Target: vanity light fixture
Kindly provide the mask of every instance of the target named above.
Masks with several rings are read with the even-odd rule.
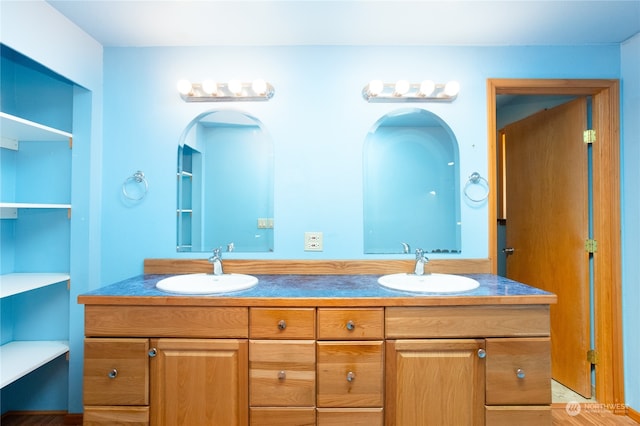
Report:
[[[182,79],[177,82],[177,89],[182,99],[186,102],[223,102],[246,101],[266,101],[272,98],[274,94],[274,87],[263,79],[257,79],[252,82],[243,82],[239,80],[233,79],[226,83],[221,83],[209,79],[205,80],[201,83],[192,83],[188,80]]]
[[[363,98],[369,102],[450,102],[456,99],[460,89],[459,83],[455,81],[450,81],[446,83],[435,83],[430,80],[425,80],[419,83],[411,83],[406,80],[400,80],[395,83],[384,83],[380,80],[373,80],[363,88],[362,93]]]

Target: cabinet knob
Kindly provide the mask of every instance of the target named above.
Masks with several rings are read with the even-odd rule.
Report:
[[[108,377],[111,379],[115,379],[117,377],[118,373],[117,369],[113,368],[108,374]]]
[[[353,382],[355,379],[355,373],[354,373],[350,371],[347,374],[346,378],[348,382]]]
[[[478,349],[477,354],[479,358],[484,359],[486,356],[486,351],[483,349]]]
[[[526,375],[524,370],[519,368],[516,371],[516,375],[518,379],[524,379]]]
[[[285,330],[287,326],[287,325],[285,320],[280,320],[278,323],[278,328],[281,330]]]
[[[282,370],[278,372],[278,376],[277,376],[280,381],[281,379],[281,381],[286,379],[286,372],[283,370]]]
[[[346,326],[347,330],[351,331],[355,329],[355,323],[351,320],[349,320],[346,324]]]
[[[157,354],[157,349],[155,348],[151,348],[148,352],[148,356],[152,358],[156,356]]]

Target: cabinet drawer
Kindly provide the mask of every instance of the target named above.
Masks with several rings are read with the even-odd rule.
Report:
[[[119,407],[115,406],[107,407],[103,407],[85,406],[83,416],[83,426],[111,426],[115,425],[130,426],[148,426],[150,417],[149,412],[149,407]]]
[[[315,408],[294,408],[290,407],[286,408],[256,408],[252,407],[250,410],[250,426],[314,426],[316,423],[316,415]]]
[[[315,308],[293,308],[289,309],[253,308],[250,311],[250,338],[255,339],[315,339]]]
[[[249,344],[250,392],[250,406],[265,406],[281,407],[285,406],[310,407],[315,406],[316,373],[315,368],[315,341],[297,341],[281,340],[275,341],[263,340],[257,341],[251,340]]]
[[[381,407],[383,403],[384,366],[382,341],[373,341],[369,342],[318,342],[318,368],[318,407]]]
[[[85,335],[95,337],[129,336],[134,337],[147,336],[151,337],[204,338],[248,338],[248,308],[240,307],[167,306],[139,306],[85,305]]]
[[[485,409],[485,422],[486,426],[511,426],[515,425],[522,426],[548,426],[552,425],[551,406],[487,406]]]
[[[533,336],[549,336],[550,332],[549,305],[531,305],[501,306],[468,306],[394,307],[386,308],[385,317],[385,332],[387,338],[449,338],[466,337],[471,338],[512,336],[516,337]]]
[[[342,426],[346,425],[353,426],[383,426],[384,423],[383,408],[361,408],[357,409],[349,408],[318,408],[317,422],[318,426]]]
[[[550,338],[492,338],[486,340],[486,405],[538,405],[551,403],[551,375]]]
[[[87,338],[84,345],[84,405],[147,405],[149,401],[148,397],[149,369],[149,343],[147,339],[139,339],[129,338],[125,339],[109,338]]]
[[[328,309],[320,308],[318,311],[318,339],[323,340],[371,340],[384,338],[384,312],[383,308],[371,309]]]

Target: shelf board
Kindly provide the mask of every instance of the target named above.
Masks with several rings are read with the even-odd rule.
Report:
[[[3,388],[29,373],[69,351],[69,346],[68,341],[14,341],[0,346],[0,363],[3,367],[0,371],[0,388]]]
[[[11,208],[18,209],[22,208],[41,209],[67,209],[71,208],[71,204],[44,203],[26,203],[4,202],[0,202],[0,208]]]
[[[0,275],[0,298],[8,297],[17,294],[59,283],[70,279],[70,275],[67,273],[12,273],[8,274]]]
[[[2,130],[2,137],[17,141],[66,141],[73,137],[71,133],[60,130],[5,113],[0,111],[0,127]]]

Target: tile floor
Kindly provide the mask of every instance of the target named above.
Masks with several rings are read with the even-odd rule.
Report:
[[[568,388],[559,383],[552,379],[552,403],[575,402],[592,402],[590,403],[596,402],[595,396],[590,399],[587,399]],[[591,392],[594,394],[596,392]]]

